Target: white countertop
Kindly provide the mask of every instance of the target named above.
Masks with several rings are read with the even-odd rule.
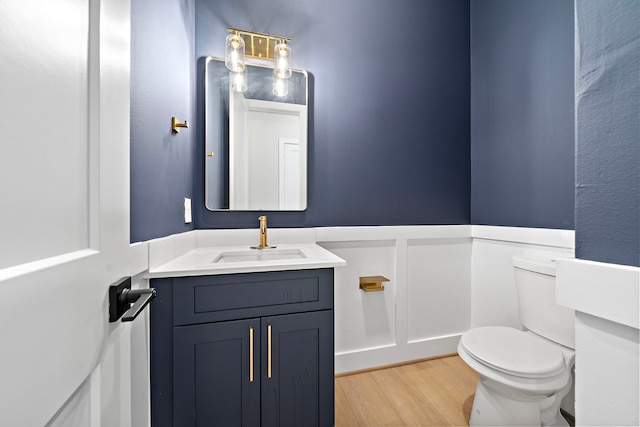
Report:
[[[346,265],[346,261],[327,250],[316,244],[286,244],[277,246],[277,251],[288,250],[299,250],[304,254],[304,258],[294,259],[257,260],[226,262],[214,262],[221,254],[239,252],[245,252],[251,249],[247,246],[226,246],[197,248],[164,264],[151,269],[145,276],[149,278],[160,278],[243,273],[274,271],[294,270],[337,267]],[[268,254],[271,249],[255,249],[256,253]]]

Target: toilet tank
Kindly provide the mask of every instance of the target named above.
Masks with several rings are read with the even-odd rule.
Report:
[[[548,260],[520,257],[512,257],[515,274],[516,289],[520,321],[525,328],[550,340],[575,350],[575,333],[574,310],[556,304],[556,288],[555,284],[556,264],[552,260]]]

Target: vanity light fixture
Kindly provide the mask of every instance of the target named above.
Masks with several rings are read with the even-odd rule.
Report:
[[[276,45],[283,44],[289,48],[289,57],[291,52],[288,44],[291,40],[290,38],[255,32],[228,27],[227,31],[231,33],[227,38],[227,42],[234,35],[242,39],[244,43],[243,55],[250,58],[275,61]]]
[[[292,76],[291,61],[291,47],[287,44],[285,40],[280,40],[276,45],[274,51],[274,62],[275,60],[274,73],[275,77],[273,87],[273,92],[276,96],[283,97],[288,94],[288,84],[287,79]]]
[[[233,32],[226,37],[225,54],[225,65],[229,70],[230,72],[237,73],[244,71],[245,41],[237,32]]]
[[[291,64],[291,47],[287,44],[285,40],[280,40],[276,45],[274,51],[274,57],[275,63],[274,72],[275,76],[279,78],[284,79],[291,77],[292,73]]]
[[[226,37],[225,64],[230,73],[231,88],[238,92],[246,92],[247,84],[246,68],[244,64],[245,57],[261,60],[274,61],[274,74],[273,93],[278,96],[284,96],[288,95],[287,80],[292,75],[290,38],[254,32],[228,27],[227,31],[231,33]]]

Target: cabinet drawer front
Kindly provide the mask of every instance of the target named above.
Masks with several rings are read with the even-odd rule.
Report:
[[[182,325],[269,315],[326,309],[333,308],[333,269],[320,269],[318,270],[306,270],[192,277],[174,279],[173,286],[174,311],[173,325]]]

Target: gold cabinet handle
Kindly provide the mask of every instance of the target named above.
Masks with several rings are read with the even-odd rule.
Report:
[[[272,378],[272,328],[270,324],[268,324],[268,374],[268,378]]]
[[[249,375],[250,382],[254,382],[254,330],[253,326],[250,326],[249,331],[249,337],[250,341],[249,346],[250,356],[249,360],[250,368],[250,377]]]

